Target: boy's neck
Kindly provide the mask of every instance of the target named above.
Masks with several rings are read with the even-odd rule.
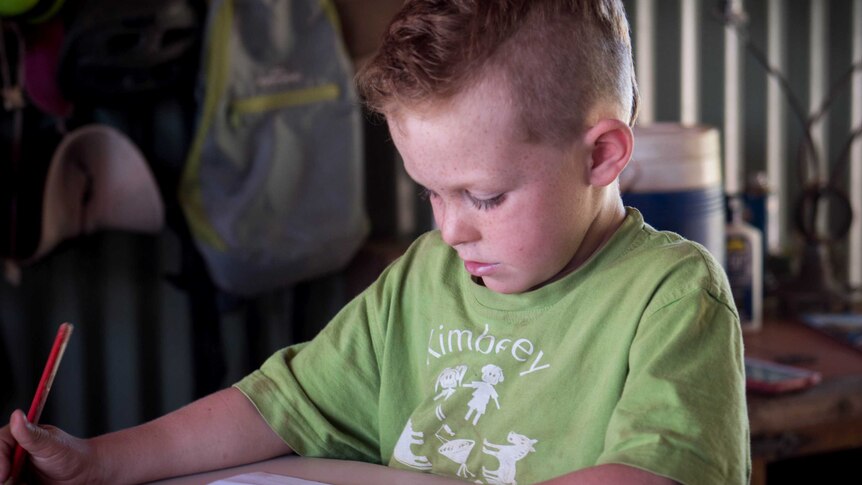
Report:
[[[626,212],[621,200],[606,205],[599,211],[587,230],[581,243],[569,263],[556,275],[541,285],[543,286],[557,280],[578,269],[606,244],[621,226],[626,217]]]

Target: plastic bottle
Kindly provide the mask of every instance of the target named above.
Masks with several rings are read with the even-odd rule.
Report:
[[[744,332],[757,331],[762,327],[763,291],[763,236],[760,230],[743,220],[743,203],[738,197],[730,198],[729,205],[731,213],[730,221],[726,227],[726,270],[730,284],[735,304],[739,313],[741,325]]]

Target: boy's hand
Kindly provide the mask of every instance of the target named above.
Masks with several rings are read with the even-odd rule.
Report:
[[[14,450],[15,442],[11,435],[10,426],[6,425],[0,429],[0,484],[5,483],[11,470],[11,463]]]
[[[20,410],[13,413],[8,426],[0,429],[0,484],[8,480],[15,443],[20,443],[30,456],[28,469],[40,483],[65,484],[138,483],[254,462],[290,453],[290,449],[262,418],[252,403],[236,388],[228,388],[205,397],[151,422],[88,439],[78,439],[52,426],[27,426],[26,416]]]
[[[30,470],[38,476],[41,483],[53,484],[76,483],[89,483],[89,472],[93,462],[93,451],[86,440],[78,439],[53,426],[35,426],[27,422],[26,415],[17,409],[10,418],[10,424],[0,429],[0,483],[5,483],[11,472],[15,444],[19,443],[29,454]]]

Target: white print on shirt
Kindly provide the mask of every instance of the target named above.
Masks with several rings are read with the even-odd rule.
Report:
[[[442,397],[445,401],[454,393],[457,387],[461,386],[462,381],[467,369],[467,365],[459,365],[454,368],[445,368],[438,376],[435,386],[435,393],[440,388],[444,389],[433,399],[436,401]]]
[[[473,351],[488,355],[492,353],[499,354],[512,347],[509,352],[514,359],[519,362],[527,362],[534,352],[534,345],[531,340],[524,338],[514,340],[507,338],[499,339],[489,333],[489,326],[486,324],[482,333],[474,339],[472,331],[455,329],[445,331],[444,326],[440,325],[438,329],[431,328],[426,359],[426,365],[430,365],[430,357],[437,359],[445,355],[456,352]],[[547,368],[550,364],[539,365],[544,353],[540,350],[527,370],[520,372],[521,376]],[[435,332],[437,337],[435,343]]]
[[[475,444],[475,440],[463,439],[448,439],[455,436],[455,434],[448,425],[444,424],[434,435],[444,444],[438,448],[438,452],[460,466],[455,474],[459,477],[468,478],[475,477],[474,473],[470,472],[466,465],[466,462]],[[440,435],[441,431],[448,434],[449,438]]]
[[[421,470],[430,470],[432,465],[426,456],[415,456],[411,449],[411,445],[420,445],[424,444],[424,434],[413,430],[412,420],[408,419],[407,423],[398,440],[393,451],[393,457],[399,462],[407,466]]]
[[[490,399],[494,399],[497,409],[500,409],[498,394],[493,386],[504,380],[503,372],[501,368],[492,364],[488,364],[482,367],[482,382],[476,381],[462,385],[465,387],[471,387],[475,389],[473,393],[472,398],[468,403],[468,411],[464,419],[468,421],[475,410],[475,416],[473,420],[473,426],[477,425],[480,417],[485,414],[486,408]]]
[[[487,480],[489,484],[508,485],[518,485],[515,480],[516,472],[516,463],[525,457],[531,452],[535,452],[533,445],[539,442],[514,432],[509,432],[507,440],[512,445],[498,445],[488,442],[487,439],[483,440],[483,453],[496,457],[500,465],[497,470],[489,470],[483,466],[482,471],[483,477]]]

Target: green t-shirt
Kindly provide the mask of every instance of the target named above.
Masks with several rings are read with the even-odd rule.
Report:
[[[474,282],[454,252],[433,231],[420,238],[370,288],[347,305],[313,341],[283,349],[237,384],[286,443],[301,455],[361,460],[462,478],[481,483],[533,483],[597,464],[620,463],[642,468],[687,484],[740,484],[748,482],[750,467],[741,332],[724,273],[703,247],[646,225],[637,211],[629,208],[626,220],[608,243],[580,268],[561,279],[531,292],[513,295],[497,294]]]

